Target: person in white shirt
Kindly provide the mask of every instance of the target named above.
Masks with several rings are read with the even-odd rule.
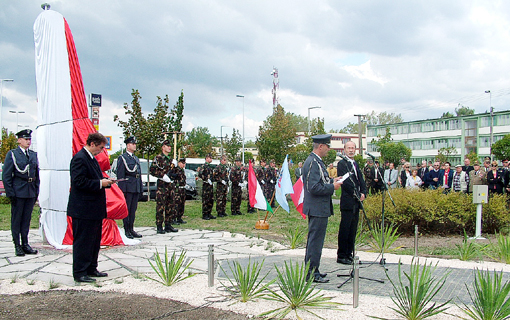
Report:
[[[406,188],[409,189],[417,189],[421,186],[423,182],[421,178],[417,175],[417,170],[415,169],[412,170],[412,175],[406,179]]]

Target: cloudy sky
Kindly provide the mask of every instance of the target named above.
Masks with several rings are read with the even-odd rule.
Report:
[[[68,22],[73,34],[81,66],[86,94],[99,93],[103,95],[100,124],[100,132],[113,136],[114,151],[120,147],[120,131],[113,119],[114,114],[123,115],[122,104],[131,101],[131,88],[140,90],[144,112],[152,112],[157,96],[169,95],[172,106],[183,89],[185,104],[183,126],[186,132],[197,126],[208,127],[213,135],[219,136],[221,125],[242,129],[243,100],[235,95],[245,95],[245,139],[254,139],[262,122],[272,111],[272,68],[278,67],[280,84],[279,97],[281,105],[288,111],[306,116],[311,105],[322,107],[310,111],[312,117],[324,117],[326,129],[339,129],[357,120],[354,115],[374,111],[401,113],[405,121],[440,117],[443,112],[453,112],[459,103],[480,113],[489,110],[489,96],[484,90],[492,91],[492,104],[496,111],[508,109],[510,98],[510,1],[310,1],[188,0],[184,1],[162,0],[132,1],[128,0],[50,1],[51,9],[61,13]],[[19,126],[37,126],[33,25],[41,9],[42,0],[0,0],[0,79],[15,79],[3,84],[2,125],[12,131],[16,129],[16,114],[8,111],[25,111],[19,117]],[[223,132],[231,133],[232,128],[226,127]]]

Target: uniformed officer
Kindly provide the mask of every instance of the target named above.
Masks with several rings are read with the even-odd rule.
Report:
[[[3,179],[6,195],[11,201],[11,229],[15,250],[16,256],[23,256],[26,254],[37,254],[38,251],[31,248],[28,242],[28,236],[32,212],[34,205],[39,193],[39,185],[40,185],[37,153],[29,149],[31,142],[31,136],[32,130],[26,129],[17,133],[19,147],[9,151],[6,156],[3,168]]]
[[[235,166],[231,170],[229,176],[232,185],[231,202],[231,211],[232,215],[242,215],[240,208],[242,200],[242,188],[243,174],[241,164],[241,160],[237,157],[235,161]]]
[[[220,160],[220,164],[214,169],[213,174],[213,181],[217,182],[216,189],[216,210],[219,217],[227,217],[226,210],[226,203],[228,191],[228,169],[226,165],[226,156],[222,156]]]
[[[176,177],[175,180],[175,210],[176,212],[174,218],[175,224],[186,224],[187,222],[182,219],[184,213],[186,197],[186,179],[185,168],[186,162],[185,158],[181,158],[178,163],[178,166],[174,168],[174,172]]]
[[[267,172],[268,190],[268,194],[269,198],[266,199],[271,202],[271,204],[270,202],[271,207],[275,207],[274,202],[274,200],[275,188],[278,176],[278,170],[276,167],[275,162],[274,160],[270,160],[270,166]]]
[[[177,162],[170,157],[171,147],[169,139],[162,142],[162,153],[156,156],[153,161],[150,168],[150,173],[154,176],[158,178],[157,184],[156,203],[156,216],[157,234],[165,234],[165,232],[176,232],[179,231],[170,224],[174,218],[175,213],[174,206],[174,191],[173,180],[175,179],[175,175],[172,170],[176,163]],[[163,229],[163,223],[165,223],[165,228]]]
[[[133,230],[138,202],[140,195],[143,191],[140,162],[138,158],[135,155],[137,141],[135,137],[129,137],[124,140],[126,144],[126,152],[119,157],[117,161],[117,179],[121,181],[117,182],[119,187],[123,192],[125,197],[128,210],[128,216],[123,219],[124,229],[126,237],[131,239],[136,238],[140,238],[143,236]]]
[[[267,192],[268,188],[267,187],[268,183],[267,178],[267,174],[266,163],[265,159],[261,159],[260,162],[260,166],[256,171],[256,177],[260,185],[264,195],[266,199],[268,199]]]
[[[202,189],[202,219],[206,220],[215,219],[217,218],[211,214],[214,203],[213,184],[213,169],[210,164],[212,161],[212,156],[208,153],[205,158],[205,164],[199,169],[198,174],[199,178],[203,180]]]

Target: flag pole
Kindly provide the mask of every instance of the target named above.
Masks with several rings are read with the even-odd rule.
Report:
[[[279,204],[278,206],[273,212],[271,216],[269,217],[268,221],[269,223],[274,216],[277,211],[281,206]]]

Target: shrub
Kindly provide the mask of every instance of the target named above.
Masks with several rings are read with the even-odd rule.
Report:
[[[385,218],[388,222],[398,226],[399,232],[410,235],[414,233],[414,225],[418,225],[421,233],[425,234],[436,233],[445,235],[450,234],[462,234],[464,230],[470,233],[474,232],[476,221],[476,205],[472,203],[472,195],[452,192],[448,194],[443,194],[442,190],[420,190],[394,189],[390,191],[397,207],[392,206],[390,199],[386,196],[385,211]],[[505,195],[493,195],[488,204],[483,204],[483,232],[492,234],[510,223],[510,217]],[[365,200],[365,207],[368,218],[374,223],[381,223],[381,194],[370,196]]]

